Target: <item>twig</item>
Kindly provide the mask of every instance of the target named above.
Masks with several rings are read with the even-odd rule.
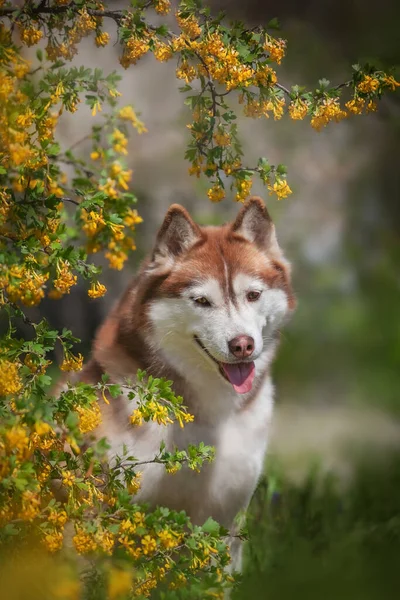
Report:
[[[53,7],[43,6],[43,3],[36,7],[29,7],[29,10],[25,11],[28,14],[34,16],[39,16],[43,14],[51,14],[55,15],[64,13],[70,10],[75,10],[78,12],[82,8],[73,2],[63,6],[51,6]],[[113,19],[119,26],[124,15],[123,15],[122,11],[104,10],[97,10],[88,8],[86,9],[88,14],[93,17],[104,17]],[[0,8],[0,16],[11,17],[14,13],[23,14],[25,7],[19,8],[6,8]]]

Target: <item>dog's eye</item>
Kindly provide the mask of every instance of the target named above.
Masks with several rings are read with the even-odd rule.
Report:
[[[197,304],[202,306],[207,307],[211,306],[211,303],[204,297],[198,297],[196,298],[192,298],[193,301]]]
[[[260,298],[261,294],[261,292],[259,291],[249,291],[246,296],[248,301],[252,302],[256,301]]]

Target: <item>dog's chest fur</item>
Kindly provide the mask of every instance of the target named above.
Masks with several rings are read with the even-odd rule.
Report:
[[[126,411],[123,419],[127,425],[121,429],[121,413],[114,425],[108,417],[105,433],[111,446],[110,458],[120,453],[124,443],[130,453],[139,461],[152,460],[159,450],[161,441],[164,441],[168,450],[179,449],[186,449],[189,444],[198,444],[202,442],[215,448],[215,459],[210,463],[205,463],[199,473],[191,470],[186,466],[174,474],[167,474],[163,465],[149,464],[141,466],[142,474],[142,485],[134,500],[140,502],[147,502],[152,506],[167,506],[174,509],[185,510],[195,523],[201,524],[210,516],[227,527],[231,527],[236,514],[247,507],[261,473],[267,444],[268,427],[272,411],[272,385],[270,379],[266,378],[249,406],[245,406],[240,410],[233,410],[210,421],[200,416],[182,429],[177,424],[162,426],[152,422],[133,428],[128,423],[128,416],[134,408],[134,401],[127,404],[121,399],[121,409]],[[230,397],[224,403],[229,406]],[[208,388],[208,394],[212,394],[212,390]]]

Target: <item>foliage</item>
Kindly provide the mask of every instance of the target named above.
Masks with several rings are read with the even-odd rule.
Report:
[[[269,34],[275,23],[249,30],[241,23],[227,24],[222,15],[215,17],[194,1],[181,2],[176,15],[178,34],[167,19],[160,25],[151,25],[151,10],[163,16],[171,10],[169,0],[135,1],[125,10],[112,10],[95,1],[26,1],[21,8],[0,0],[0,138],[0,301],[9,325],[0,347],[0,537],[11,561],[7,570],[29,566],[32,555],[44,574],[50,569],[57,574],[57,597],[76,598],[82,586],[87,597],[148,597],[156,587],[167,598],[220,596],[232,580],[223,569],[229,561],[224,532],[211,520],[200,527],[191,525],[186,515],[162,508],[152,512],[131,502],[140,485],[140,462],[125,450],[109,468],[106,463],[107,440],[90,440],[91,433],[101,422],[101,405],[124,393],[132,403],[132,428],[149,419],[166,426],[177,421],[182,427],[192,419],[168,382],[138,372],[137,380],[117,386],[104,377],[97,386],[71,382],[58,396],[50,394],[49,354],[59,344],[63,352],[62,371],[80,371],[84,358],[72,352],[76,340],[69,330],[54,331],[45,320],[35,323],[20,308],[38,305],[45,295],[55,299],[67,294],[80,276],[88,281],[88,296],[94,300],[107,292],[89,255],[103,251],[111,268],[121,269],[135,245],[135,228],[142,220],[134,208],[137,199],[129,190],[131,174],[124,161],[127,154],[129,124],[140,134],[146,129],[131,106],[119,106],[116,73],[105,76],[101,70],[68,65],[83,37],[93,34],[97,47],[106,46],[112,39],[104,28],[107,18],[117,23],[122,65],[127,68],[151,52],[158,61],[177,60],[177,77],[184,81],[185,104],[193,111],[186,157],[192,174],[210,179],[209,199],[221,201],[229,185],[241,202],[249,195],[255,173],[279,199],[291,194],[284,165],[273,166],[263,157],[255,167],[245,166],[233,110],[227,99],[236,95],[247,116],[281,118],[286,108],[291,119],[309,118],[315,130],[353,114],[374,110],[381,95],[399,85],[392,76],[371,66],[354,66],[350,81],[334,86],[322,79],[315,91],[296,86],[288,89],[279,83],[273,64],[280,64],[285,54],[286,42]],[[77,154],[78,143],[65,151],[55,140],[55,130],[64,111],[76,113],[82,100],[101,118],[81,140],[91,140],[92,151],[87,161]],[[183,467],[197,470],[214,455],[212,448],[203,445],[170,451],[163,446],[151,462],[161,463],[170,474]],[[16,337],[16,326],[22,320],[32,332],[26,340]],[[39,44],[34,65],[24,58],[25,47]],[[77,560],[77,554],[90,558],[83,566]],[[78,581],[78,565],[84,573]],[[51,588],[42,594],[55,595]]]
[[[399,580],[397,552],[400,540],[399,501],[399,448],[381,452],[375,446],[372,453],[370,448],[359,448],[356,453],[347,447],[346,457],[352,470],[352,477],[346,483],[315,466],[303,481],[295,483],[286,478],[280,464],[273,460],[269,466],[270,481],[261,483],[254,498],[249,522],[250,542],[247,554],[247,568],[242,588],[234,598],[265,598],[263,590],[268,589],[268,598],[292,598],[295,593],[297,597],[315,600],[323,596],[332,600],[339,597],[347,599],[360,598],[371,600],[397,597]]]

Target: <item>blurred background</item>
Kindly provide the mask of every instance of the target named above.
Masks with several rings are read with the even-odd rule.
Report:
[[[283,333],[279,357],[274,367],[277,404],[270,458],[273,463],[269,485],[263,483],[254,501],[251,524],[254,534],[241,597],[288,597],[295,594],[312,599],[324,593],[327,597],[394,598],[398,583],[400,521],[398,515],[400,504],[397,449],[400,438],[400,205],[399,200],[400,98],[398,93],[384,98],[377,114],[352,117],[316,133],[307,122],[241,119],[238,127],[243,140],[247,164],[252,165],[260,155],[287,166],[293,195],[279,203],[257,184],[252,191],[263,196],[277,227],[279,241],[291,263],[299,308]],[[185,205],[199,223],[220,223],[232,217],[239,208],[230,198],[214,206],[206,197],[207,183],[190,177],[183,157],[187,138],[186,125],[190,120],[175,78],[173,61],[161,64],[149,55],[125,72],[118,64],[118,45],[96,50],[92,40],[85,40],[74,63],[121,71],[122,102],[132,103],[147,126],[148,133],[131,137],[128,162],[134,173],[132,185],[144,223],[138,227],[137,252],[123,272],[104,270],[102,279],[110,291],[103,300],[89,301],[85,289],[75,288],[63,301],[45,301],[39,308],[55,327],[68,326],[82,341],[81,350],[88,354],[94,331],[116,297],[121,293],[145,252],[149,250],[167,207],[174,201]],[[400,5],[391,0],[381,0],[379,4],[356,0],[286,0],[208,1],[214,11],[224,9],[229,17],[243,19],[251,25],[265,24],[275,16],[281,22],[280,36],[288,40],[287,56],[277,74],[287,87],[295,83],[313,86],[323,77],[338,83],[347,80],[353,63],[370,61],[382,67],[397,66],[400,61],[399,27]],[[81,138],[89,120],[84,108],[70,118],[67,114],[59,126],[59,142],[67,148]],[[118,9],[123,3],[108,1]]]

